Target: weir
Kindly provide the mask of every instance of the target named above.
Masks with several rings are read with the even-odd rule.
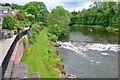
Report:
[[[116,44],[112,44],[106,43],[107,44],[97,43],[92,43],[80,42],[82,41],[78,42],[78,41],[76,42],[72,41],[74,42],[68,41],[70,42],[64,42],[58,41],[57,43],[61,45],[58,49],[60,50],[60,55],[63,61],[63,65],[64,63],[66,73],[69,73],[74,75],[78,77],[79,78],[118,78],[118,53],[119,55],[118,51],[120,51],[120,45]]]

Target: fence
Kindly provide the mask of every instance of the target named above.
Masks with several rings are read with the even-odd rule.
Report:
[[[23,32],[18,34],[15,39],[8,51],[6,56],[5,57],[3,62],[2,63],[2,79],[4,76],[4,74],[8,65],[8,64],[13,52],[17,42],[19,40],[25,35],[26,35],[29,30],[27,30]]]

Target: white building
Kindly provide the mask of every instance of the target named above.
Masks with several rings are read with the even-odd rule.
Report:
[[[4,6],[0,6],[0,22],[2,19],[3,15],[8,14],[13,14],[14,15],[15,14],[14,10],[9,7]]]

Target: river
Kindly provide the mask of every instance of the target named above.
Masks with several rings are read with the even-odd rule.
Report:
[[[110,33],[103,29],[98,29],[96,30],[92,28],[80,27],[71,27],[71,31],[68,36],[62,36],[57,43],[61,44],[61,47],[59,48],[60,52],[60,55],[63,61],[64,66],[66,73],[75,75],[76,77],[81,78],[118,78],[118,51],[120,51],[120,45],[117,43],[120,43],[119,38],[118,40],[119,34],[117,33]]]

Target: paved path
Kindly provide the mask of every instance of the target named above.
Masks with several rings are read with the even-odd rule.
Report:
[[[14,40],[16,36],[15,34],[12,38],[4,39],[5,40],[0,40],[0,67],[8,51]]]

